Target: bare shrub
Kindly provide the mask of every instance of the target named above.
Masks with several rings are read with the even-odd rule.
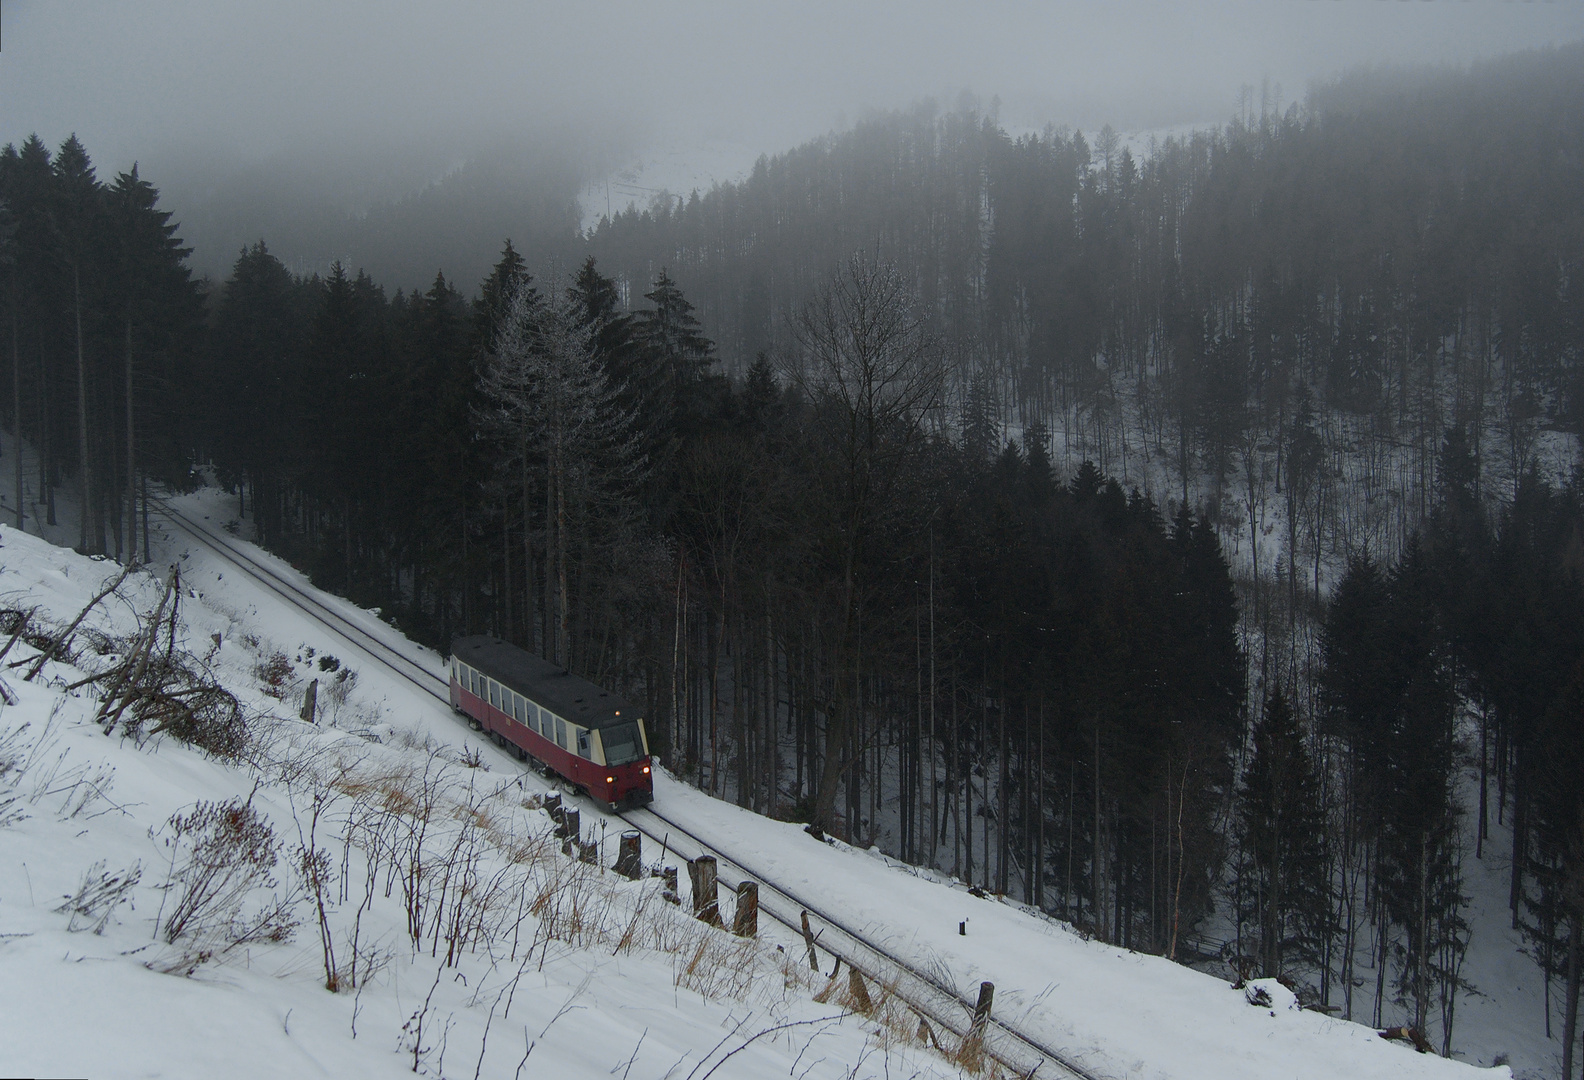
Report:
[[[29,725],[24,723],[0,736],[0,829],[26,820],[27,814],[18,801],[17,789],[26,770],[30,754],[25,739]]]
[[[292,691],[297,680],[292,661],[284,652],[277,650],[255,667],[255,675],[260,682],[265,694],[278,700],[284,700]]]
[[[275,898],[249,911],[248,902],[255,892],[276,889],[273,870],[277,863],[279,844],[270,825],[253,807],[250,799],[200,803],[187,815],[173,815],[166,824],[171,834],[171,866],[165,888],[176,902],[163,927],[166,942],[206,946],[197,955],[198,960],[255,941],[285,942],[296,928],[293,898]]]
[[[334,676],[322,692],[326,703],[331,724],[338,724],[340,715],[358,681],[358,674],[350,668],[341,666],[333,656],[320,657],[319,669],[334,672]],[[326,668],[326,661],[333,661],[336,667]]]
[[[115,768],[107,762],[100,762],[94,765],[78,764],[54,779],[49,789],[39,795],[65,795],[57,814],[61,820],[73,820],[85,814],[89,820],[111,810],[126,812],[109,797],[114,785]],[[103,808],[99,808],[100,803],[106,804]]]
[[[130,900],[132,891],[141,880],[142,872],[141,860],[122,870],[106,873],[104,860],[100,860],[87,868],[77,891],[65,898],[65,902],[54,909],[57,913],[70,913],[68,931],[75,932],[90,929],[97,935],[102,934],[116,908],[122,903]]]

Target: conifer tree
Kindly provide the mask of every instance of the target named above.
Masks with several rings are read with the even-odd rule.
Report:
[[[202,315],[202,302],[185,260],[192,250],[182,245],[171,212],[160,208],[158,190],[142,177],[135,162],[130,172],[118,174],[105,199],[113,250],[109,259],[112,280],[110,291],[124,337],[123,402],[125,406],[127,549],[135,561],[135,514],[139,470],[170,481],[185,480],[192,452],[193,403],[189,394],[140,394],[136,373],[141,370],[144,385],[168,390],[189,373],[178,365],[196,337]],[[160,423],[146,427],[136,418],[155,404]],[[144,545],[147,558],[148,539],[145,528]],[[138,454],[140,443],[148,460]]]
[[[643,370],[634,373],[650,416],[649,425],[652,429],[669,432],[672,439],[676,437],[678,425],[686,422],[684,414],[694,399],[693,392],[714,359],[714,344],[702,333],[692,305],[663,267],[651,291],[643,295],[654,307],[638,311],[634,318],[634,333],[647,352]]]
[[[1324,820],[1317,774],[1295,714],[1278,688],[1268,698],[1252,733],[1253,751],[1238,795],[1236,807],[1241,854],[1235,870],[1239,921],[1253,927],[1264,977],[1276,977],[1302,968],[1313,972],[1321,966],[1331,907],[1330,887],[1324,840]]]
[[[76,365],[80,514],[78,550],[102,554],[104,547],[98,498],[94,485],[89,430],[87,344],[85,338],[85,288],[96,284],[88,279],[94,269],[90,264],[95,233],[99,225],[103,193],[86,150],[74,134],[63,143],[52,164],[55,178],[55,216],[60,232],[62,257],[70,271]]]
[[[586,526],[603,514],[606,528],[619,533],[621,512],[640,478],[642,463],[630,432],[631,416],[621,410],[593,350],[590,332],[579,326],[574,312],[563,302],[547,301],[518,292],[483,371],[482,390],[490,405],[485,421],[513,435],[512,442],[541,462],[546,514],[545,570],[549,634],[544,646],[547,657],[563,665],[572,664],[575,571],[590,554],[595,531]]]
[[[511,309],[513,301],[522,289],[532,289],[532,278],[521,255],[514,249],[511,239],[506,239],[501,257],[480,287],[480,294],[473,304],[473,331],[479,353],[488,353],[493,347],[494,341]]]

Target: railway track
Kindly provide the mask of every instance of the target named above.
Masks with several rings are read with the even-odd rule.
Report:
[[[975,1003],[936,975],[884,949],[824,907],[775,884],[745,862],[718,851],[680,825],[650,807],[622,814],[622,819],[653,838],[658,830],[642,827],[643,816],[653,817],[665,826],[664,837],[674,851],[678,833],[703,853],[714,854],[722,867],[735,867],[741,877],[760,883],[759,908],[795,934],[801,934],[801,913],[806,911],[821,928],[818,946],[876,982],[892,986],[896,994],[919,1014],[960,1039],[966,1036]],[[1065,1076],[1088,1080],[1102,1080],[1098,1075],[1063,1051],[992,1015],[985,1030],[985,1052],[1019,1076]]]
[[[690,857],[683,845],[715,856],[721,866],[760,885],[760,911],[801,937],[801,917],[804,910],[819,926],[817,946],[874,981],[891,986],[899,997],[938,1028],[960,1039],[967,1034],[974,1003],[942,978],[885,949],[821,906],[775,884],[747,863],[719,851],[651,806],[618,815],[627,825],[683,857]],[[339,636],[372,661],[387,668],[419,690],[450,706],[447,679],[386,643],[355,622],[284,577],[225,536],[161,499],[151,496],[150,502],[182,532]],[[1103,1079],[1067,1053],[992,1015],[986,1027],[984,1042],[986,1054],[1019,1076],[1072,1077],[1082,1080]]]
[[[371,659],[386,667],[421,691],[449,705],[446,679],[373,635],[355,622],[276,572],[218,531],[212,529],[172,506],[167,500],[150,495],[150,503],[188,535],[318,622],[324,623]]]

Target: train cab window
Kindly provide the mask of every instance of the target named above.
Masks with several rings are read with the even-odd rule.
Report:
[[[636,721],[627,721],[601,730],[601,740],[605,757],[605,764],[612,766],[624,765],[643,757],[643,746]]]
[[[590,732],[586,729],[577,729],[577,752],[579,756],[588,759],[592,758],[590,747]]]

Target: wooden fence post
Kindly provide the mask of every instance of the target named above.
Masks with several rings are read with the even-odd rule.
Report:
[[[628,831],[621,834],[618,855],[614,866],[615,872],[635,881],[640,876],[641,864],[641,834],[635,831]]]
[[[688,862],[693,896],[693,909],[696,918],[713,926],[721,926],[718,901],[718,877],[717,860],[712,856],[702,854],[699,858]]]
[[[994,991],[993,983],[986,981],[981,983],[978,999],[969,1031],[964,1039],[960,1053],[960,1059],[966,1062],[976,1061],[983,1052],[984,1031],[990,1017]]]
[[[744,879],[737,887],[733,931],[737,936],[752,937],[757,936],[758,912],[758,886],[756,882]]]
[[[849,964],[848,968],[849,994],[849,1002],[852,1009],[857,1012],[867,1015],[873,1011],[873,1004],[869,995],[862,976],[856,967]]]
[[[814,935],[811,930],[808,912],[804,909],[801,913],[801,927],[806,946],[811,970],[818,973],[819,969]]]

